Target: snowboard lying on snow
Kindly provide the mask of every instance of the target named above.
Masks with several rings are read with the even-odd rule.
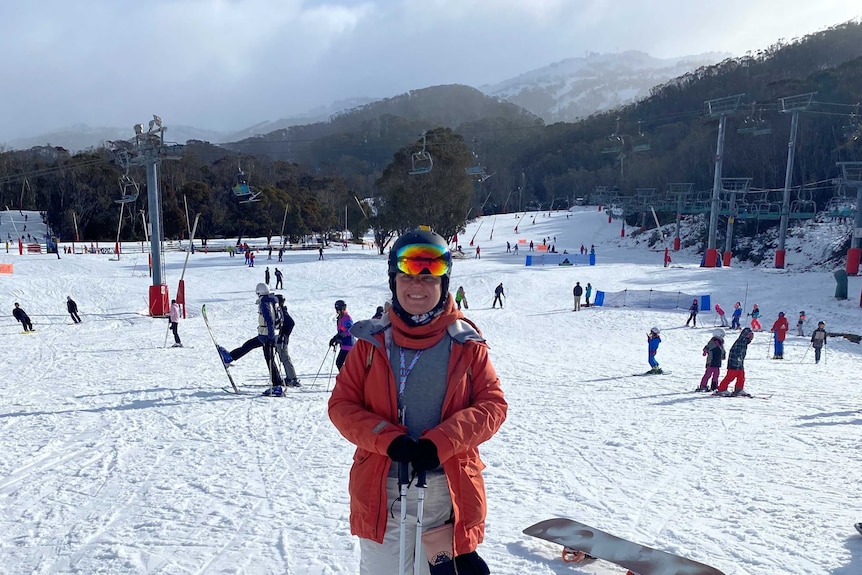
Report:
[[[523,530],[525,534],[559,544],[563,546],[562,556],[564,561],[573,562],[591,559],[599,559],[613,563],[628,570],[628,575],[724,575],[721,571],[699,562],[623,539],[573,520],[562,518],[553,518],[535,524]]]

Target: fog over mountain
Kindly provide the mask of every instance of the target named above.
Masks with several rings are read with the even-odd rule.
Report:
[[[591,53],[584,57],[566,59],[478,89],[488,95],[503,99],[522,107],[550,123],[562,121],[571,121],[626,104],[648,95],[650,89],[694,69],[720,61],[730,55],[722,53],[711,53],[667,59],[654,58],[641,51],[628,51],[616,54],[601,54]],[[169,141],[182,143],[188,140],[201,140],[215,143],[240,141],[255,135],[268,133],[293,126],[327,121],[332,115],[376,101],[368,97],[353,97],[317,107],[306,112],[274,120],[264,120],[236,132],[222,132],[198,126],[176,125],[166,121]],[[4,142],[7,147],[21,149],[44,145],[61,146],[72,152],[102,145],[107,140],[128,139],[134,134],[132,127],[92,127],[82,123],[40,134]]]

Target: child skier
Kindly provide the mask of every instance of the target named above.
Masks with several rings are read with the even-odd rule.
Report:
[[[660,328],[653,326],[647,334],[648,348],[648,361],[651,368],[649,374],[659,374],[663,373],[656,359],[657,350],[661,342],[660,333]]]
[[[777,321],[775,321],[770,330],[774,335],[774,355],[772,359],[784,359],[783,356],[784,343],[788,329],[789,331],[789,324],[784,312],[779,312]]]
[[[804,311],[799,312],[799,317],[796,324],[797,330],[797,335],[804,338],[803,327],[806,320],[806,315]]]
[[[726,356],[724,345],[725,330],[718,328],[713,331],[713,336],[708,343],[703,349],[703,354],[706,358],[706,370],[701,380],[700,385],[696,391],[701,392],[712,391],[716,391],[718,387],[718,382],[722,363]],[[710,379],[712,380],[711,386],[707,386]]]
[[[826,345],[827,335],[824,321],[819,321],[817,328],[813,332],[811,338],[811,345],[814,349],[815,353],[815,363],[819,363],[821,356],[821,350]]]
[[[720,320],[720,327],[728,327],[728,323],[727,323],[725,311],[721,308],[719,304],[715,304],[714,308]]]
[[[753,308],[750,314],[748,314],[751,318],[750,326],[752,331],[762,331],[762,327],[759,321],[760,311],[757,304],[753,304]]]
[[[699,311],[699,303],[697,299],[694,299],[689,309],[690,314],[685,324],[687,328],[692,321],[692,326],[696,328],[696,321],[697,315]]]
[[[731,329],[740,329],[740,322],[742,311],[740,302],[736,302],[734,305],[734,309],[732,315],[731,325]]]
[[[750,397],[750,394],[744,391],[745,376],[744,367],[744,360],[747,352],[747,348],[753,339],[754,335],[750,328],[744,328],[741,332],[738,338],[731,347],[728,358],[726,374],[719,385],[715,395],[728,396],[743,396]],[[732,393],[728,391],[729,384],[734,380],[736,381],[734,390]]]

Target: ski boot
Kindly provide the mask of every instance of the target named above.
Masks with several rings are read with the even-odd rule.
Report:
[[[284,393],[283,386],[277,385],[265,390],[262,394],[263,396],[272,397],[283,397]]]
[[[229,352],[225,348],[221,346],[217,346],[220,355],[222,360],[225,367],[229,366],[233,360]]]
[[[751,394],[748,393],[743,390],[745,389],[736,389],[729,395],[736,397],[751,397]]]

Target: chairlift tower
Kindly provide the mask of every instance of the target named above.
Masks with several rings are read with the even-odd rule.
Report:
[[[135,136],[133,139],[108,142],[117,163],[127,169],[131,166],[145,166],[147,175],[148,210],[150,221],[150,251],[152,271],[152,284],[149,291],[149,312],[152,317],[163,317],[168,314],[169,302],[167,286],[163,281],[164,267],[162,259],[161,243],[162,239],[159,179],[159,167],[162,160],[180,160],[185,146],[165,142],[164,135],[167,128],[163,126],[161,118],[155,114],[146,131],[143,124],[134,125]]]
[[[737,194],[744,194],[749,192],[752,178],[722,178],[722,189],[728,198],[729,212],[726,233],[725,249],[722,260],[723,267],[730,266],[732,255],[732,242],[734,222],[737,216],[736,197]]]
[[[723,160],[723,151],[727,116],[734,113],[738,110],[740,102],[744,94],[739,94],[732,96],[704,101],[704,111],[709,117],[719,117],[719,128],[717,140],[717,149],[715,157],[715,164],[713,190],[711,201],[708,241],[704,262],[704,267],[716,267],[718,258],[717,242],[716,238],[720,208],[721,182],[721,176]]]
[[[775,268],[782,270],[785,266],[785,240],[789,220],[792,173],[795,155],[795,148],[798,125],[798,113],[808,108],[815,93],[808,93],[795,96],[780,98],[781,113],[791,113],[791,128],[789,141],[782,207],[778,243],[775,258]]]
[[[675,233],[673,244],[673,251],[679,251],[681,244],[681,220],[683,207],[687,198],[693,193],[693,183],[668,183],[666,191],[669,196],[676,196],[677,200],[677,207]]]
[[[848,187],[856,187],[857,193],[854,226],[850,248],[847,256],[846,271],[848,275],[859,275],[860,260],[862,260],[862,208],[862,174],[862,162],[840,162],[836,164],[842,169],[843,183]]]

